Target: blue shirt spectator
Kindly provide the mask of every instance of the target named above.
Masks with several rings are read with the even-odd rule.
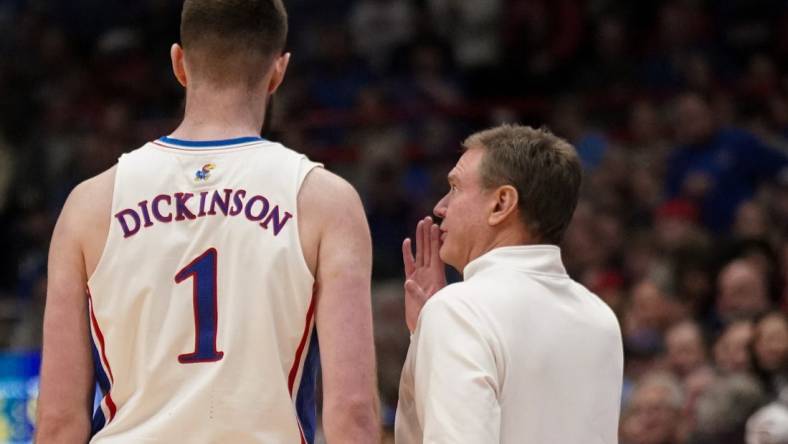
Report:
[[[673,198],[682,195],[695,199],[700,208],[702,222],[709,228],[716,232],[726,232],[733,220],[737,207],[744,201],[751,198],[760,182],[773,177],[784,168],[788,167],[788,156],[769,147],[751,133],[737,129],[721,129],[715,132],[706,141],[680,146],[673,152],[668,161],[666,184],[668,195]]]

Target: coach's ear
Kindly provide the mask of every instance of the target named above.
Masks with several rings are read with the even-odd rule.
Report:
[[[291,55],[291,53],[287,52],[276,58],[273,65],[272,70],[273,70],[271,78],[268,85],[268,93],[273,94],[278,88],[281,84],[284,79]]]
[[[512,185],[503,185],[494,190],[493,193],[494,202],[493,209],[488,218],[489,225],[494,226],[501,224],[512,216],[516,216],[519,200],[518,192]]]
[[[178,43],[174,43],[171,48],[170,52],[173,72],[175,76],[178,81],[183,87],[187,87],[187,82],[188,84],[184,60],[184,52],[182,47]]]

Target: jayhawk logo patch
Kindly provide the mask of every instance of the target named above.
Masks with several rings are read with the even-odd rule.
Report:
[[[211,170],[215,169],[215,164],[209,163],[203,166],[200,170],[196,171],[195,176],[195,182],[203,181],[207,180],[210,176]]]

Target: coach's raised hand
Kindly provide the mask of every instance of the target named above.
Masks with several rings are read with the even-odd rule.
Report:
[[[407,326],[410,332],[414,331],[421,309],[426,301],[437,291],[446,286],[445,265],[440,256],[440,231],[438,225],[434,223],[430,217],[427,217],[417,223],[416,234],[416,252],[414,257],[412,250],[412,243],[410,238],[405,239],[402,246],[403,259],[405,272],[405,314]]]

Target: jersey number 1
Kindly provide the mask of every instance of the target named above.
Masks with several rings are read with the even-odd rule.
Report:
[[[177,360],[181,363],[215,362],[221,360],[224,354],[222,351],[217,351],[216,347],[218,317],[217,312],[217,250],[211,247],[182,269],[175,276],[176,285],[190,278],[193,278],[193,306],[195,326],[195,346],[193,352],[179,355]]]

